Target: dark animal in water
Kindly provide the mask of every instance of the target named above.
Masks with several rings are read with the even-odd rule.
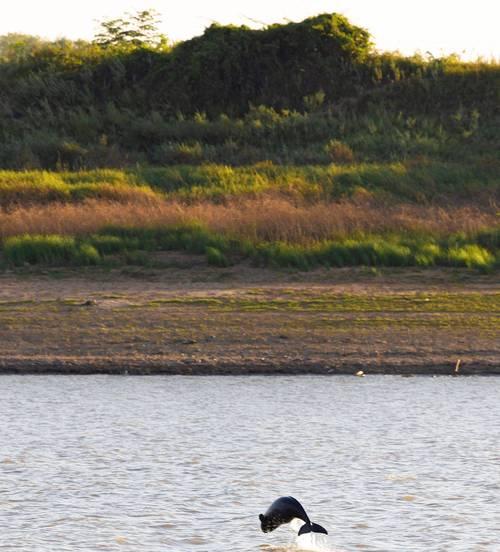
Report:
[[[301,504],[294,498],[290,496],[278,498],[274,501],[264,514],[259,514],[259,519],[261,523],[261,529],[265,534],[274,530],[282,524],[290,523],[292,519],[297,518],[305,522],[298,532],[299,536],[306,533],[312,532],[328,534],[326,530],[321,526],[311,522],[307,514]]]

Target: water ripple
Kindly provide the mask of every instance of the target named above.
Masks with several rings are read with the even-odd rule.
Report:
[[[381,552],[500,552],[500,448],[500,380],[483,378],[291,377],[59,377],[3,376],[0,409],[0,552],[88,551],[181,552],[276,552],[296,550],[294,534],[284,529],[265,535],[260,532],[257,517],[277,495],[292,494],[301,500],[314,520],[330,529],[326,550]]]

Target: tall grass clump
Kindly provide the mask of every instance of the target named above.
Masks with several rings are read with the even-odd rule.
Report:
[[[261,244],[256,247],[253,257],[256,263],[260,265],[271,265],[297,268],[305,271],[319,265],[331,267],[356,266],[360,265],[371,266],[405,266],[414,264],[414,256],[410,247],[378,237],[367,237],[359,240],[351,239],[336,241],[326,241],[308,246],[304,245],[281,243]]]
[[[231,248],[231,240],[222,234],[218,234],[197,223],[169,226],[158,226],[151,228],[117,227],[107,227],[102,230],[102,234],[108,239],[112,237],[119,238],[123,244],[134,244],[136,249],[138,248],[150,251],[162,250],[166,251],[177,250],[197,254],[206,254],[209,248],[216,250],[222,254]],[[100,243],[94,242],[98,248]],[[214,259],[216,254],[212,252]]]
[[[214,232],[196,223],[144,228],[122,227],[107,227],[100,232],[77,237],[54,235],[21,235],[8,237],[3,242],[4,259],[7,263],[17,266],[28,264],[71,265],[98,264],[111,257],[114,263],[148,263],[154,251],[181,251],[205,256],[209,265],[224,267],[249,257],[255,265],[309,270],[319,266],[330,267],[369,266],[377,267],[432,266],[452,266],[486,270],[493,269],[500,261],[499,247],[484,247],[478,244],[474,237],[462,233],[442,238],[436,238],[431,235],[385,234],[317,240],[302,242],[250,239],[232,234]]]
[[[475,238],[479,245],[486,248],[493,249],[500,249],[500,225],[498,227],[486,230],[476,233]]]
[[[308,270],[313,267],[315,262],[311,263],[311,256],[307,248],[301,245],[282,242],[274,243],[262,243],[257,245],[251,255],[254,263],[260,266],[264,266],[294,268],[301,270]]]
[[[65,264],[84,265],[89,265],[98,264],[100,257],[98,252],[92,245],[84,243],[80,243],[72,237],[56,235],[23,235],[7,238],[3,244],[3,251],[5,259],[8,263],[18,266],[30,264],[65,265]]]
[[[256,245],[251,255],[255,263],[260,266],[286,267],[307,270],[318,266],[335,267],[362,266],[398,267],[411,266],[456,266],[486,270],[492,268],[500,259],[499,250],[490,251],[474,243],[466,243],[460,246],[445,243],[441,244],[430,238],[426,240],[397,236],[367,236],[356,239],[327,240],[307,245],[284,243],[263,243]]]
[[[459,266],[471,268],[488,269],[494,265],[496,260],[494,255],[491,252],[477,244],[467,244],[460,247],[452,247],[448,250],[447,259],[450,265],[455,266]]]
[[[209,265],[220,267],[227,267],[230,263],[227,257],[218,249],[214,247],[208,246],[206,250],[207,261]]]
[[[103,234],[95,234],[85,237],[85,241],[89,243],[92,247],[96,249],[100,255],[113,255],[135,250],[141,248],[141,244],[137,238],[129,238],[120,236],[110,235],[105,233]]]
[[[432,242],[428,242],[426,243],[421,243],[417,249],[414,256],[416,265],[424,267],[434,266],[439,263],[444,258],[444,254],[442,248],[439,244]]]

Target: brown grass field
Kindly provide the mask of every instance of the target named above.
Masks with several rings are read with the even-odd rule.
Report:
[[[358,232],[369,233],[397,232],[408,233],[429,232],[435,235],[445,235],[457,232],[472,233],[495,226],[498,221],[498,207],[493,203],[466,205],[449,203],[443,204],[383,203],[370,199],[360,198],[338,202],[318,202],[310,204],[305,201],[277,195],[265,195],[257,198],[233,199],[218,203],[211,201],[201,201],[190,203],[140,196],[132,201],[117,202],[99,199],[87,200],[81,203],[52,203],[43,205],[11,207],[8,211],[0,212],[0,238],[21,234],[50,234],[79,235],[98,231],[109,225],[140,227],[150,227],[195,222],[200,222],[214,231],[243,238],[272,241],[277,240],[299,243],[349,236]]]

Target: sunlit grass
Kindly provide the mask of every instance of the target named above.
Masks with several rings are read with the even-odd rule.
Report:
[[[232,167],[228,165],[205,164],[200,166],[180,165],[169,167],[126,170],[103,170],[70,172],[25,171],[0,171],[0,206],[22,205],[39,203],[77,201],[93,198],[125,202],[145,200],[162,197],[190,202],[206,200],[219,202],[246,196],[254,197],[267,193],[280,194],[309,201],[336,200],[362,195],[383,199],[392,198],[396,200],[417,202],[434,200],[447,196],[455,200],[464,199],[477,201],[479,196],[483,198],[497,197],[500,192],[500,163],[493,160],[483,163],[461,163],[424,160],[410,161],[393,163],[369,163],[296,166],[283,166],[267,162],[241,167]]]
[[[95,171],[84,173],[59,173],[43,171],[27,171],[23,172],[7,171],[0,171],[0,205],[3,209],[21,205],[43,204],[47,203],[78,202],[92,198],[120,202],[120,203],[148,201],[157,197],[154,191],[147,185],[133,185],[133,177],[121,171]]]
[[[229,200],[222,203],[216,203],[206,200],[194,203],[160,199],[125,203],[96,200],[90,200],[80,203],[53,203],[48,205],[20,206],[0,214],[0,238],[22,234],[55,234],[78,235],[95,233],[110,225],[139,228],[198,223],[217,233],[258,241],[278,241],[294,243],[307,243],[330,239],[346,238],[359,233],[381,233],[394,232],[413,235],[430,233],[438,237],[460,232],[467,234],[481,234],[478,238],[485,247],[498,247],[497,231],[498,221],[495,205],[463,205],[450,202],[446,205],[422,205],[406,203],[384,203],[362,198],[332,202],[319,201],[315,202],[301,201],[292,198],[264,195],[256,198]]]
[[[145,252],[164,251],[183,251],[195,254],[205,254],[209,264],[221,267],[249,258],[255,265],[306,270],[320,266],[331,267],[357,266],[390,267],[419,266],[455,266],[486,270],[494,268],[500,261],[499,249],[488,250],[474,242],[474,237],[467,238],[454,236],[439,241],[431,236],[412,237],[397,235],[361,235],[356,238],[329,240],[300,244],[281,242],[252,241],[215,233],[198,224],[151,228],[131,228],[109,227],[101,233],[77,238],[57,235],[28,235],[16,236],[5,239],[3,249],[5,261],[13,265],[36,264],[97,264],[110,255],[121,255],[122,262],[145,264],[150,259]]]
[[[98,264],[100,260],[99,252],[90,244],[78,242],[73,237],[54,235],[23,235],[7,238],[4,243],[3,248],[5,258],[14,265],[21,266],[27,264],[36,264],[59,265],[71,264],[76,265],[87,265]]]
[[[255,265],[282,267],[304,270],[320,266],[454,266],[490,270],[498,264],[499,232],[497,199],[499,180],[495,162],[481,168],[434,162],[291,167],[265,163],[239,168],[220,165],[138,168],[130,171],[104,170],[76,172],[0,171],[0,233],[6,262],[15,265],[45,263],[94,264],[118,257],[124,262],[144,264],[150,257],[143,252],[176,250],[205,255],[209,264],[222,267],[249,258]]]

